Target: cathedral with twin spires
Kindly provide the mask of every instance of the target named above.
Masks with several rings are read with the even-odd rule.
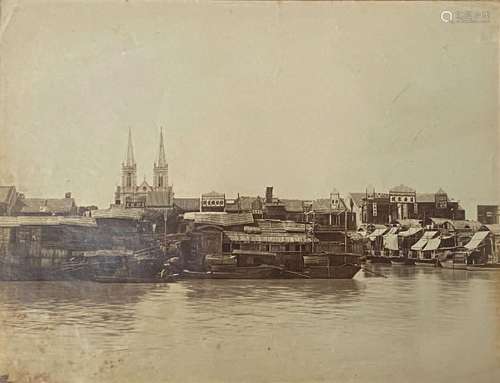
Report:
[[[117,186],[115,194],[115,204],[127,208],[162,207],[170,207],[173,203],[173,193],[172,186],[168,186],[168,165],[166,159],[163,137],[163,130],[160,131],[160,139],[158,157],[153,167],[153,184],[151,185],[144,179],[140,185],[137,184],[137,165],[135,161],[131,130],[129,128],[128,142],[125,160],[121,166],[121,185]]]

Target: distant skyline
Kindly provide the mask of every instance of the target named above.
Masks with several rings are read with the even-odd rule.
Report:
[[[170,180],[176,197],[195,197],[212,190],[235,195],[263,195],[266,186],[272,186],[280,198],[327,198],[333,187],[343,193],[364,191],[369,184],[381,192],[403,183],[419,192],[433,193],[442,188],[467,209],[467,218],[476,218],[476,204],[500,203],[498,103],[498,6],[493,3],[328,3],[214,2],[208,3],[115,1],[103,2],[2,1],[0,61],[0,185],[12,184],[31,197],[61,197],[70,190],[78,204],[108,207],[120,182],[120,168],[126,152],[128,129],[132,128],[138,181],[152,181],[152,168],[157,155],[160,126],[163,126]],[[489,23],[444,23],[439,16],[444,9],[488,11]]]

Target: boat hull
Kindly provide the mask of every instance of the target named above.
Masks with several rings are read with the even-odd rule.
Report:
[[[443,268],[447,269],[466,270],[469,265],[462,263],[456,263],[451,259],[446,259],[448,260],[443,260],[439,261],[440,266]]]
[[[394,257],[390,258],[390,263],[393,265],[413,265],[415,264],[415,260],[402,257]]]
[[[169,275],[169,276],[162,278],[150,277],[152,278],[146,277],[96,277],[92,279],[94,282],[103,283],[168,283],[175,282],[176,278],[175,276]]]
[[[436,267],[437,265],[437,260],[433,259],[419,259],[415,260],[415,265],[420,266]]]
[[[388,257],[378,256],[367,256],[367,261],[374,264],[390,264],[391,262],[389,258]]]
[[[352,279],[358,272],[362,268],[358,265],[350,264],[344,264],[346,265],[332,266],[324,266],[310,267],[304,270],[304,275],[306,275],[313,279]]]
[[[262,266],[252,267],[228,267],[218,266],[211,270],[212,271],[202,272],[184,270],[181,276],[182,278],[191,279],[276,279],[281,278],[281,271],[279,268]]]
[[[344,265],[332,266],[315,266],[306,268],[301,272],[291,272],[278,267],[237,267],[232,270],[223,271],[220,267],[215,271],[202,272],[186,270],[182,273],[181,278],[188,279],[352,279],[361,268],[359,265],[349,264]]]
[[[467,270],[470,271],[495,271],[500,272],[500,264],[477,264],[475,265],[467,265]]]

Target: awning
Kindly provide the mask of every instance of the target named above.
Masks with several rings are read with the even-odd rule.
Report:
[[[388,249],[389,250],[399,250],[398,243],[398,235],[396,234],[386,234],[388,235],[384,235],[384,248]]]
[[[399,236],[404,237],[409,237],[414,235],[422,231],[422,228],[412,227],[407,230],[399,233],[398,234]]]
[[[249,234],[241,232],[231,231],[224,231],[224,238],[232,242],[255,243],[268,243],[272,244],[283,243],[296,243],[302,244],[309,243],[313,242],[313,238],[304,233],[280,233],[258,234]],[[314,242],[318,242],[318,239],[314,238]]]
[[[399,228],[397,227],[391,227],[387,233],[384,235],[388,235],[395,234],[398,232]]]
[[[476,232],[471,239],[464,247],[469,250],[475,250],[481,243],[489,234],[491,232],[487,231],[479,231],[481,232]]]
[[[411,250],[418,251],[422,250],[427,243],[429,239],[423,237],[419,239],[415,244],[411,246]]]
[[[425,231],[423,234],[422,238],[430,239],[437,235],[438,233],[438,231]]]
[[[372,233],[368,235],[368,238],[373,241],[375,241],[376,238],[383,235],[387,230],[387,228],[377,228],[379,229],[375,229]]]
[[[427,243],[423,249],[423,251],[432,251],[438,249],[440,245],[441,241],[441,239],[439,238],[428,239]]]

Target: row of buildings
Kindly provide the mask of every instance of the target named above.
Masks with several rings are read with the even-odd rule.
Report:
[[[28,198],[11,186],[0,186],[0,239],[0,254],[24,254],[28,267],[31,261],[51,265],[59,262],[61,253],[69,257],[86,249],[139,249],[161,245],[166,249],[181,249],[182,257],[190,269],[203,269],[205,261],[214,255],[236,255],[247,262],[257,262],[258,257],[281,257],[279,262],[289,270],[301,270],[300,260],[303,254],[318,252],[370,254],[377,255],[388,251],[392,254],[410,253],[420,240],[433,233],[421,251],[441,250],[452,242],[453,247],[476,246],[468,250],[490,260],[500,253],[500,224],[493,227],[465,219],[465,210],[441,188],[436,193],[421,193],[402,184],[383,193],[374,191],[354,192],[343,195],[334,190],[324,198],[310,200],[282,198],[276,195],[272,186],[266,187],[262,196],[235,196],[231,198],[224,193],[212,191],[193,198],[177,198],[170,183],[162,132],[158,148],[158,156],[153,164],[153,181],[150,185],[145,179],[139,185],[131,132],[129,132],[125,158],[121,165],[121,183],[115,190],[113,203],[107,209],[99,209],[95,206],[78,206],[70,193],[66,193],[63,198]],[[481,212],[481,219],[498,219],[498,213],[489,208]]]
[[[131,131],[129,130],[128,141],[124,160],[121,165],[121,182],[116,188],[111,208],[124,208],[157,209],[179,213],[204,212],[251,213],[255,219],[269,219],[288,220],[296,222],[314,222],[318,225],[339,227],[351,230],[370,224],[379,225],[390,224],[403,220],[419,220],[425,222],[432,218],[440,218],[454,220],[465,220],[465,209],[442,189],[432,193],[423,193],[404,185],[400,185],[383,192],[373,190],[361,192],[352,192],[342,195],[334,190],[326,198],[310,200],[282,198],[276,196],[272,187],[267,187],[263,196],[237,196],[230,198],[224,193],[212,191],[193,198],[178,198],[174,196],[173,186],[169,184],[168,168],[162,130],[160,133],[157,157],[153,164],[153,181],[149,184],[146,179],[138,184],[137,169]],[[27,198],[13,186],[0,186],[0,215],[57,215],[61,216],[88,215],[97,206],[78,207],[69,192],[62,198]],[[499,207],[490,205],[479,205],[476,219],[483,224],[494,224],[499,222]]]

